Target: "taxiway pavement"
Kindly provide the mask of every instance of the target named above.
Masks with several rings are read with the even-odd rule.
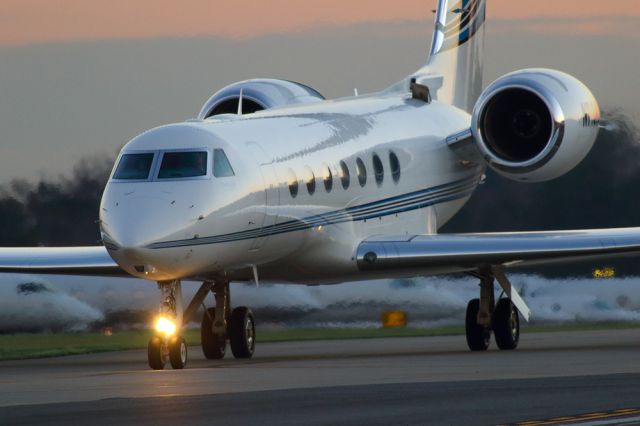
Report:
[[[217,361],[204,360],[199,347],[191,347],[189,364],[186,370],[150,371],[146,364],[146,351],[130,351],[0,363],[0,424],[68,424],[74,422],[97,424],[218,424],[503,424],[602,413],[602,417],[612,410],[632,410],[640,406],[640,329],[610,331],[523,334],[518,351],[490,350],[484,353],[468,353],[463,336],[275,343],[259,343],[253,359],[240,361],[229,358]]]

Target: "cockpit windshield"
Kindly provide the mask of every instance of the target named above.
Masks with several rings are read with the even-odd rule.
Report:
[[[158,174],[158,179],[173,179],[198,177],[207,175],[207,151],[184,151],[182,152],[165,152],[162,157],[162,160]]]
[[[113,180],[127,180],[150,181],[177,179],[206,179],[212,175],[217,178],[236,176],[234,171],[223,149],[216,148],[212,152],[194,150],[134,153],[128,153],[122,155],[113,175]]]
[[[154,153],[138,153],[136,154],[127,154],[123,155],[118,165],[114,174],[114,179],[127,180],[148,180],[154,156]]]

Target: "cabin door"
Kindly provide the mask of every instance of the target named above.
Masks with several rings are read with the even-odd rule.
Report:
[[[258,211],[256,224],[259,229],[258,233],[250,247],[249,251],[256,251],[260,249],[268,239],[273,227],[276,223],[278,218],[279,198],[278,182],[274,167],[272,158],[269,157],[261,146],[255,142],[248,142],[247,145],[254,154],[254,158],[257,164],[263,183],[263,192],[256,197],[257,203],[256,207]]]

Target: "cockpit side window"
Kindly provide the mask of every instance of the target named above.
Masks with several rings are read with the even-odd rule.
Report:
[[[134,154],[126,154],[122,155],[113,177],[114,179],[125,180],[148,180],[155,153],[136,153]]]
[[[199,177],[207,175],[207,151],[182,151],[180,152],[165,152],[162,157],[162,160],[158,174],[158,179],[174,179]]]
[[[226,177],[235,176],[234,171],[223,149],[214,149],[213,169],[213,173],[215,177]]]

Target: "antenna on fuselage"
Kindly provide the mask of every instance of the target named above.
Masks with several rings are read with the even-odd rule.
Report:
[[[238,103],[238,106],[237,115],[241,116],[242,115],[243,107],[243,88],[241,88],[240,91]]]

